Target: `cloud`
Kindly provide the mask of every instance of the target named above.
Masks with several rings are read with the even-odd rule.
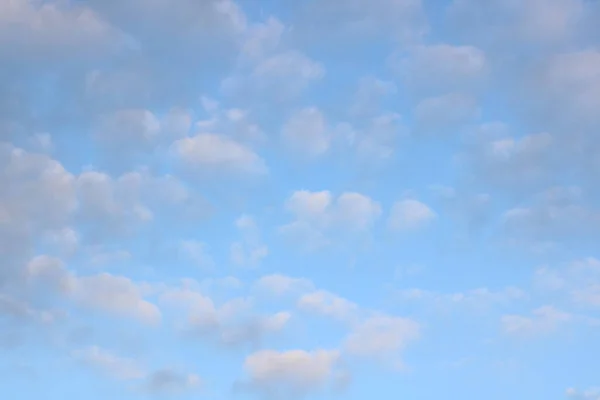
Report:
[[[377,114],[381,105],[381,100],[387,96],[391,96],[397,94],[397,87],[392,81],[385,81],[372,76],[365,76],[359,80],[357,89],[354,95],[353,103],[350,108],[350,114],[358,116],[367,116]]]
[[[329,150],[332,138],[323,115],[320,110],[315,107],[304,108],[293,113],[283,127],[282,132],[282,138],[284,142],[292,151],[302,153],[313,157],[321,155],[325,153]]]
[[[203,381],[195,374],[187,374],[171,368],[164,368],[149,372],[137,361],[133,359],[119,356],[108,350],[96,346],[92,346],[87,348],[71,351],[71,357],[75,360],[91,368],[120,381],[134,381],[139,383],[139,390],[145,394],[156,395],[179,395],[199,387]]]
[[[0,24],[4,27],[0,31],[0,52],[7,61],[19,60],[23,62],[57,61],[74,55],[95,57],[117,47],[124,39],[124,35],[89,7],[64,3],[48,2],[37,4],[28,0],[11,0],[0,5]]]
[[[301,310],[331,318],[344,322],[350,322],[355,321],[358,316],[359,310],[358,305],[348,300],[326,291],[322,290],[318,290],[301,295],[297,302],[297,307]]]
[[[404,301],[412,301],[423,302],[428,305],[443,309],[450,307],[456,307],[465,306],[473,309],[484,310],[493,305],[505,304],[526,299],[528,296],[526,292],[516,287],[509,287],[498,290],[491,290],[485,287],[467,291],[451,293],[447,294],[418,289],[410,289],[398,290],[397,295]]]
[[[184,393],[197,388],[202,384],[200,377],[195,374],[185,374],[173,369],[166,368],[155,371],[151,373],[146,377],[146,381],[142,386],[142,391],[154,395],[176,395]]]
[[[303,278],[295,278],[279,274],[271,274],[273,275],[262,276],[255,284],[258,291],[271,295],[278,296],[283,296],[289,294],[300,294],[311,290],[314,288],[314,284],[310,280]]]
[[[482,85],[489,72],[489,65],[486,55],[483,50],[472,46],[454,46],[446,44],[416,46],[411,52],[410,56],[401,58],[396,57],[391,59],[392,67],[398,72],[405,83],[413,90],[418,93],[433,94],[442,94],[459,90],[464,91],[475,90]]]
[[[221,90],[226,96],[245,97],[251,94],[253,99],[260,99],[271,100],[275,102],[284,102],[299,96],[314,82],[320,80],[325,74],[325,68],[319,63],[311,59],[300,51],[294,50],[285,50],[262,59],[258,62],[248,71],[241,71],[223,80],[221,84]]]
[[[185,321],[181,327],[180,332],[186,336],[194,338],[203,338],[222,346],[235,347],[248,345],[253,346],[261,345],[265,338],[284,329],[291,317],[290,313],[283,311],[268,315],[261,315],[254,312],[252,299],[240,298],[234,298],[216,307],[212,299],[193,287],[193,285],[185,284],[181,287],[168,288],[160,294],[159,299],[162,304],[174,307],[186,315]]]
[[[572,262],[564,268],[558,269],[552,269],[547,267],[543,267],[536,270],[534,277],[534,286],[543,291],[561,294],[567,297],[570,302],[576,305],[595,308],[600,306],[600,261],[591,257]]]
[[[592,388],[584,390],[579,390],[574,388],[570,388],[566,390],[566,396],[573,399],[586,400],[596,400],[600,399],[600,389]]]
[[[504,332],[509,335],[526,336],[545,334],[552,332],[560,326],[572,321],[573,316],[568,313],[558,310],[551,306],[544,306],[532,311],[533,316],[509,315],[504,315],[501,320]]]
[[[598,235],[600,226],[600,212],[588,205],[585,201],[580,188],[576,187],[552,187],[534,197],[526,204],[509,209],[504,213],[502,222],[505,233],[514,238],[519,238],[535,242],[559,241],[563,242],[577,238],[581,239],[592,238]]]
[[[206,244],[195,240],[184,240],[180,245],[180,252],[183,257],[193,262],[197,266],[203,269],[210,270],[214,268],[214,261],[210,255]]]
[[[286,208],[299,219],[305,220],[315,224],[320,222],[326,224],[334,223],[344,224],[348,224],[358,229],[363,229],[368,228],[381,213],[381,209],[378,203],[366,196],[359,193],[351,192],[344,192],[335,199],[329,191],[314,192],[306,191],[295,191],[286,203]]]
[[[392,207],[388,221],[388,226],[393,230],[412,230],[420,228],[432,222],[436,217],[436,213],[425,204],[417,200],[411,199],[397,201]]]
[[[230,247],[230,260],[236,265],[254,267],[258,265],[269,253],[268,247],[262,243],[259,230],[254,219],[248,215],[241,215],[235,222],[236,227],[242,236],[242,240],[234,242]]]
[[[512,45],[517,44],[556,45],[565,44],[577,38],[585,24],[585,13],[594,6],[580,0],[539,0],[521,3],[509,4],[500,0],[489,1],[484,4],[471,0],[454,0],[449,9],[450,21],[455,29],[462,35],[467,35],[486,45]]]
[[[495,122],[483,124],[474,130],[471,136],[472,140],[468,139],[465,151],[461,158],[479,183],[509,192],[521,192],[527,190],[537,189],[548,183],[556,171],[556,153],[554,147],[556,140],[552,134],[545,132],[537,133],[521,136],[511,136],[507,125]]]
[[[74,350],[71,354],[74,359],[90,367],[119,380],[136,380],[145,376],[142,368],[134,359],[120,357],[108,351],[97,346],[93,346],[82,350]]]
[[[460,93],[451,93],[439,96],[427,98],[418,103],[413,112],[415,123],[414,131],[418,134],[454,134],[466,125],[476,120],[479,116],[480,110],[476,100],[474,97]]]
[[[183,167],[189,169],[192,173],[205,174],[218,172],[258,175],[266,174],[268,171],[265,161],[251,149],[225,136],[209,133],[199,133],[197,135],[180,139],[173,143],[172,148],[173,153],[180,161]]]
[[[353,356],[371,358],[384,361],[393,361],[396,365],[401,366],[401,362],[398,358],[402,350],[410,343],[419,338],[420,334],[420,327],[418,323],[410,319],[383,315],[375,315],[368,318],[353,328],[352,332],[347,337],[343,345],[344,351]]]
[[[296,13],[298,20],[296,24],[299,37],[314,45],[316,41],[321,40],[320,44],[324,43],[351,41],[358,44],[364,43],[366,39],[377,37],[399,43],[410,43],[418,41],[428,30],[426,17],[421,1],[405,0],[396,1],[392,0],[380,0],[370,1],[362,0],[340,3],[334,0],[326,0],[300,8]]]
[[[311,392],[324,388],[334,376],[337,362],[340,356],[339,352],[334,350],[317,350],[313,351],[293,350],[279,352],[272,350],[264,350],[248,355],[244,362],[244,369],[248,375],[249,384],[251,388],[274,398],[301,397]]]
[[[92,276],[79,277],[67,270],[61,259],[45,256],[37,256],[30,261],[26,269],[29,280],[32,284],[51,289],[56,294],[61,295],[70,300],[76,305],[108,313],[116,316],[136,319],[144,323],[153,324],[159,323],[161,319],[161,311],[153,304],[144,299],[141,287],[128,278],[104,273]]]

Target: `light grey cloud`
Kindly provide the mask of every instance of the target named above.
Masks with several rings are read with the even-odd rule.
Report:
[[[247,387],[271,398],[301,398],[313,392],[325,389],[335,377],[338,362],[340,355],[337,350],[317,350],[313,351],[295,350],[282,351],[262,350],[248,355],[244,362],[244,369],[248,376]]]

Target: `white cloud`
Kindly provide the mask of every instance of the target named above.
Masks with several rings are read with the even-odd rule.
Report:
[[[298,294],[312,290],[314,288],[314,284],[310,280],[303,278],[295,278],[279,274],[274,274],[261,277],[256,283],[256,288],[261,292],[276,296],[282,296],[288,294]]]
[[[427,22],[422,2],[418,0],[355,0],[341,3],[335,0],[324,0],[317,3],[311,3],[299,13],[299,20],[297,24],[298,34],[311,40],[323,42],[332,39],[336,39],[335,43],[346,41],[352,41],[352,43],[360,43],[369,38],[380,37],[400,43],[410,43],[418,41],[428,31]]]
[[[311,59],[304,54],[296,50],[285,50],[262,59],[258,62],[248,71],[243,70],[223,80],[221,87],[222,92],[227,95],[240,97],[256,99],[274,100],[275,102],[286,101],[295,98],[304,92],[310,84],[321,79],[325,74],[325,68],[319,63]]]
[[[284,208],[295,216],[295,220],[281,227],[280,232],[300,242],[308,249],[317,249],[329,243],[328,233],[335,231],[351,234],[368,232],[382,213],[380,204],[367,196],[356,192],[345,192],[336,197],[329,191],[312,192],[305,190],[295,191],[286,201]]]
[[[230,259],[235,265],[242,266],[256,267],[269,253],[268,247],[262,243],[259,230],[253,217],[246,215],[242,215],[237,219],[235,224],[242,237],[242,239],[233,243],[230,247]]]
[[[97,346],[93,346],[82,350],[76,350],[71,353],[72,357],[78,361],[83,363],[94,369],[98,369],[103,373],[111,376],[119,380],[136,380],[142,378],[145,374],[141,366],[134,359],[120,357],[108,351]]]
[[[452,93],[439,96],[427,98],[418,103],[413,112],[415,120],[414,132],[422,134],[437,134],[444,133],[455,134],[467,124],[472,122],[478,118],[480,112],[477,100],[472,96],[459,93]]]
[[[200,133],[192,137],[189,137],[176,141],[172,146],[174,153],[181,161],[184,166],[194,172],[204,173],[215,172],[227,172],[251,174],[263,174],[267,173],[267,167],[264,160],[251,149],[225,136],[208,133]]]
[[[397,87],[393,82],[381,80],[371,76],[367,76],[360,79],[358,83],[358,87],[354,96],[353,102],[350,109],[350,113],[357,116],[372,115],[378,112],[379,110],[381,99],[387,96],[391,96],[397,93]]]
[[[574,317],[570,314],[559,310],[551,306],[544,306],[534,310],[532,316],[512,315],[504,315],[501,320],[504,332],[510,335],[525,336],[544,334],[550,333],[560,326],[572,321]]]
[[[304,108],[293,113],[285,124],[282,129],[282,138],[284,142],[291,150],[311,156],[318,156],[324,154],[329,150],[332,138],[323,115],[320,110],[315,107]]]
[[[483,3],[473,0],[455,0],[450,7],[449,12],[450,19],[456,29],[479,42],[489,45],[500,44],[511,45],[538,44],[536,45],[563,44],[577,37],[578,32],[583,26],[586,8],[591,6],[580,0],[539,0],[510,3],[500,0],[494,0]]]
[[[194,240],[184,240],[180,245],[180,252],[183,257],[193,262],[197,266],[203,269],[207,270],[211,270],[214,266],[214,262],[212,258],[209,253],[207,245],[205,243]]]
[[[318,290],[302,295],[298,300],[297,305],[299,309],[312,313],[318,314],[345,322],[353,322],[358,316],[359,309],[358,305],[348,300],[326,291],[322,290]]]
[[[581,400],[600,400],[600,389],[595,388],[591,388],[584,390],[579,390],[574,388],[570,388],[566,390],[566,396],[572,399]]]
[[[181,287],[168,288],[160,294],[160,303],[173,306],[177,309],[182,310],[186,316],[186,320],[182,327],[182,333],[192,337],[208,339],[219,345],[233,347],[247,344],[256,346],[261,344],[265,338],[284,329],[291,317],[290,313],[284,311],[268,315],[257,314],[253,309],[253,300],[245,298],[234,298],[218,306],[214,303],[212,299],[193,287],[193,285],[185,284]]]
[[[144,367],[137,361],[131,358],[122,357],[117,355],[112,352],[97,346],[91,346],[87,348],[78,350],[71,351],[71,357],[75,360],[93,369],[110,376],[118,380],[139,382],[139,389],[143,392],[152,395],[179,395],[191,390],[195,389],[201,386],[202,382],[199,376],[195,374],[187,374],[171,368],[164,368],[148,373]]]
[[[262,392],[272,395],[285,397],[301,395],[325,387],[330,379],[334,377],[336,365],[340,356],[339,352],[332,350],[317,350],[309,352],[302,350],[292,350],[280,352],[269,350],[263,350],[249,355],[244,362],[244,368],[249,377],[251,387]]]
[[[415,47],[410,57],[394,60],[393,67],[399,72],[406,84],[418,91],[428,93],[442,93],[459,90],[475,89],[482,84],[488,73],[489,65],[485,54],[481,49],[471,46],[455,46],[444,44],[421,46]]]
[[[375,315],[365,320],[356,326],[346,339],[343,346],[344,350],[353,356],[374,358],[383,361],[387,360],[402,364],[398,358],[402,350],[409,344],[419,338],[420,334],[420,327],[418,323],[410,319],[383,315]]]
[[[591,257],[572,262],[567,267],[559,269],[552,269],[545,267],[539,268],[536,272],[534,278],[534,283],[536,287],[544,291],[559,293],[566,295],[569,300],[576,305],[592,307],[600,307],[600,261]]]
[[[498,290],[491,290],[485,287],[467,291],[450,293],[448,294],[416,289],[405,289],[397,292],[398,296],[403,300],[414,301],[422,301],[435,307],[443,309],[455,306],[465,306],[475,309],[484,310],[493,305],[506,304],[515,301],[523,300],[528,297],[527,293],[520,289],[515,287],[508,287]]]
[[[161,129],[161,124],[158,118],[150,111],[143,109],[123,109],[103,117],[100,121],[95,134],[98,140],[114,146],[117,148],[123,146],[135,146],[146,147],[154,142],[160,133]]]
[[[48,287],[65,297],[73,301],[76,305],[105,312],[117,316],[133,318],[149,324],[158,324],[161,319],[161,314],[157,306],[143,299],[144,294],[140,286],[128,278],[104,273],[92,276],[79,277],[68,271],[61,259],[45,256],[37,256],[27,264],[27,276],[33,284],[42,285],[39,287]]]
[[[15,58],[23,60],[36,61],[60,60],[64,57],[70,57],[74,54],[91,56],[96,57],[121,44],[124,38],[122,34],[103,19],[89,7],[58,2],[48,2],[38,3],[27,0],[11,0],[0,3],[0,24],[4,27],[0,32],[0,55],[9,56],[8,60]]]
[[[188,374],[169,368],[157,370],[148,375],[142,386],[142,391],[154,395],[179,395],[198,388],[202,385],[202,381],[198,375],[194,374]]]
[[[388,221],[388,226],[394,230],[411,230],[420,228],[432,222],[436,217],[436,213],[425,204],[417,200],[411,199],[397,201],[392,207]]]

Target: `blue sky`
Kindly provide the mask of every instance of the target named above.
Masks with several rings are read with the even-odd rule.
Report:
[[[266,1],[200,0],[0,0],[0,391],[15,399],[271,399],[490,399],[524,398],[600,400],[600,255],[596,244],[600,238],[600,56],[599,3],[591,0],[348,0]]]

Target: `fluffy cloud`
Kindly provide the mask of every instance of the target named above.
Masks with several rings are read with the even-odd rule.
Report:
[[[544,306],[532,311],[533,316],[510,315],[503,316],[501,320],[504,331],[509,335],[526,336],[545,334],[552,332],[560,326],[568,323],[573,320],[573,316],[568,313],[558,310],[550,306]]]
[[[566,396],[573,399],[586,400],[596,400],[600,399],[600,389],[592,388],[585,390],[579,390],[574,388],[570,388],[566,390]]]
[[[286,144],[291,150],[306,154],[309,156],[318,156],[328,151],[331,140],[331,135],[326,124],[323,114],[316,107],[311,107],[297,111],[291,116],[282,129],[282,138]]]
[[[416,91],[425,93],[438,94],[459,90],[475,89],[482,84],[487,75],[489,67],[485,53],[481,49],[471,46],[455,46],[444,44],[425,46],[417,46],[412,52],[411,57],[396,59],[392,59],[392,65],[398,72],[406,83]]]
[[[192,286],[188,284],[178,288],[168,288],[161,293],[160,300],[162,304],[173,307],[184,312],[186,316],[182,329],[182,333],[187,336],[207,339],[215,342],[220,345],[232,347],[248,344],[254,346],[260,345],[266,337],[283,330],[291,317],[289,312],[280,312],[269,315],[260,315],[252,311],[252,300],[243,298],[234,298],[216,307],[212,299]]]
[[[427,30],[427,24],[422,2],[411,0],[380,0],[370,1],[362,0],[340,3],[334,0],[326,0],[300,8],[297,12],[298,22],[298,35],[310,41],[341,40],[352,40],[358,44],[366,38],[381,37],[395,42],[406,43],[418,41]]]
[[[411,199],[397,201],[392,207],[388,221],[388,226],[394,230],[411,230],[423,227],[434,220],[438,215],[425,204],[417,200]]]
[[[542,290],[565,295],[569,301],[576,305],[591,307],[600,307],[600,261],[594,258],[588,258],[573,262],[564,268],[558,269],[554,269],[546,267],[539,268],[536,272],[534,278],[534,283],[537,288]]]
[[[133,359],[120,357],[108,351],[97,346],[93,346],[85,349],[73,351],[71,355],[76,360],[90,367],[98,370],[103,373],[120,380],[134,380],[142,378],[144,374],[142,367]]]
[[[445,294],[418,289],[408,289],[397,291],[398,296],[404,301],[418,301],[435,307],[441,309],[457,306],[464,306],[475,309],[485,310],[489,307],[495,305],[500,305],[525,299],[529,296],[522,290],[515,287],[509,287],[495,291],[485,287],[457,293]]]
[[[46,256],[38,256],[30,261],[27,267],[27,274],[31,282],[39,287],[47,287],[72,300],[76,305],[109,313],[118,316],[134,318],[145,323],[154,324],[160,322],[161,314],[157,306],[145,300],[142,288],[128,278],[116,276],[105,273],[93,276],[78,277],[67,270],[61,260]]]
[[[181,161],[182,166],[194,173],[207,175],[222,172],[230,173],[255,174],[261,175],[267,173],[268,169],[264,160],[251,149],[225,136],[209,133],[200,133],[196,135],[177,140],[172,146],[172,150],[175,155]]]
[[[402,350],[410,343],[419,338],[420,334],[420,327],[418,323],[410,319],[381,315],[376,315],[366,319],[355,327],[344,342],[344,350],[352,356],[373,358],[384,361],[393,361],[398,367],[403,363],[397,358]]]
[[[368,231],[373,225],[382,213],[380,204],[367,196],[354,192],[347,192],[340,194],[336,199],[330,191],[313,192],[305,190],[293,192],[286,202],[285,206],[286,210],[295,216],[295,221],[281,227],[279,231],[304,243],[305,248],[316,249],[330,243],[325,233],[342,229],[358,233]]]
[[[197,374],[188,374],[169,368],[165,368],[153,372],[148,375],[142,387],[143,391],[152,395],[180,395],[197,388],[203,383]]]
[[[123,40],[123,35],[89,7],[64,3],[49,2],[40,4],[26,0],[13,0],[3,2],[0,6],[0,24],[2,28],[0,32],[0,53],[10,61],[16,58],[22,61],[37,61],[50,59],[57,61],[65,57],[71,57],[75,54],[93,56],[115,47],[115,43]]]
[[[350,322],[355,321],[358,316],[359,309],[358,305],[348,300],[326,291],[322,290],[318,290],[304,294],[298,300],[297,304],[298,308],[304,311],[317,314],[345,322]]]
[[[310,280],[303,278],[294,278],[279,274],[274,274],[261,277],[256,283],[256,286],[259,291],[268,294],[278,296],[289,294],[299,294],[310,290],[314,288],[314,284]]]
[[[242,215],[236,220],[235,224],[242,237],[242,240],[233,243],[230,248],[230,257],[232,262],[239,266],[244,266],[255,267],[268,255],[269,251],[267,246],[262,243],[259,230],[254,219],[250,216],[246,215]]]
[[[418,103],[413,112],[415,120],[415,125],[414,129],[416,134],[441,134],[445,133],[450,134],[456,133],[467,124],[476,120],[479,115],[479,108],[476,99],[470,96],[459,93],[451,93],[445,95],[427,98]]]
[[[117,355],[112,352],[97,346],[92,346],[87,348],[72,351],[71,355],[73,359],[97,371],[110,376],[118,380],[139,382],[139,389],[146,394],[155,395],[179,395],[196,388],[201,384],[200,378],[195,374],[186,374],[174,369],[168,368],[161,369],[148,373],[144,367],[137,361],[131,358],[122,357]]]
[[[252,388],[275,398],[293,397],[305,395],[312,391],[324,388],[331,379],[335,377],[336,364],[340,356],[339,351],[329,350],[317,350],[309,352],[302,350],[292,350],[279,352],[271,350],[264,350],[249,355],[244,362],[244,368],[249,378],[249,383]]]

